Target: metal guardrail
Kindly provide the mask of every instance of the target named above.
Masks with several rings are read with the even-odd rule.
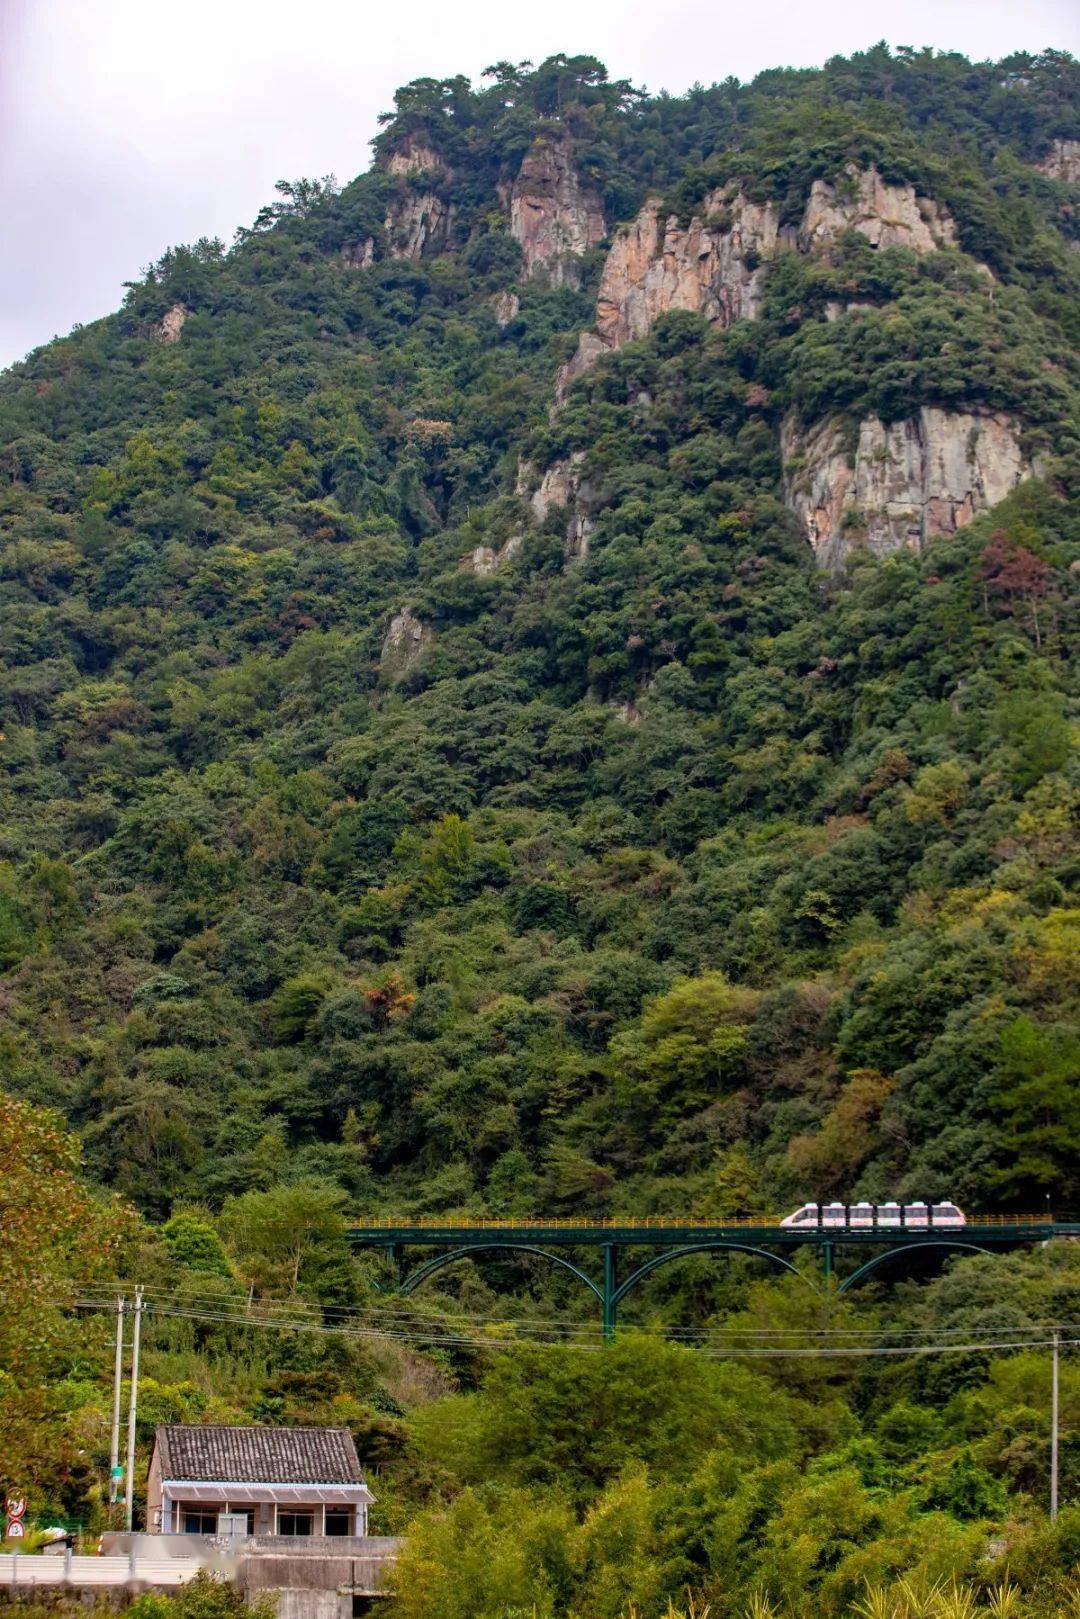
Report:
[[[8,1590],[52,1586],[108,1587],[126,1585],[130,1583],[169,1587],[179,1586],[194,1578],[207,1564],[200,1558],[146,1558],[119,1556],[74,1555],[69,1551],[63,1555],[15,1553],[0,1556],[0,1589]]]

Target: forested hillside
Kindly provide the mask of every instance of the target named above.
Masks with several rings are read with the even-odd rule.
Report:
[[[324,1309],[371,1305],[370,1271],[346,1257],[342,1221],[369,1215],[776,1215],[810,1197],[953,1197],[971,1211],[1080,1210],[1080,1081],[1070,593],[1080,572],[1080,68],[1054,52],[989,64],[881,46],[849,60],[651,97],[578,56],[405,87],[359,178],[291,181],[237,240],[171,248],[132,285],[119,313],[38,350],[0,379],[0,1046],[12,1207],[45,1175],[76,1175],[74,1148],[43,1109],[57,1110],[82,1143],[85,1253],[65,1223],[55,1270],[77,1288],[111,1273]],[[977,1523],[1024,1514],[1045,1478],[1023,1427],[1036,1360],[952,1362],[953,1383],[904,1362],[900,1398],[875,1376],[735,1369],[647,1339],[593,1360],[533,1346],[482,1375],[482,1357],[269,1346],[232,1329],[161,1324],[161,1413],[347,1420],[388,1465],[388,1518],[454,1499],[415,1536],[431,1570],[503,1545],[509,1591],[460,1611],[420,1581],[408,1615],[619,1615],[630,1600],[650,1619],[678,1591],[820,1593],[806,1613],[844,1613],[863,1581],[912,1566],[933,1520],[941,1571],[979,1568]],[[32,1455],[47,1406],[61,1454],[40,1498],[82,1512],[95,1497],[105,1327],[59,1317],[40,1343],[41,1408],[9,1404],[11,1431]],[[813,1325],[786,1290],[701,1266],[642,1295],[640,1321]],[[581,1460],[558,1425],[593,1404],[600,1359],[614,1387],[699,1388],[654,1431],[614,1436],[603,1460]],[[968,1261],[905,1303],[914,1330],[991,1323],[999,1262]],[[1015,1260],[1020,1320],[1075,1319],[1080,1278],[1067,1255]],[[800,1573],[795,1549],[855,1489],[865,1517]],[[585,1308],[542,1270],[516,1280],[532,1322]],[[443,1302],[489,1314],[508,1305],[470,1271]],[[633,1579],[608,1544],[626,1522],[638,1525]],[[522,1568],[518,1524],[536,1508],[535,1546]],[[1059,1556],[1029,1544],[1032,1581]]]

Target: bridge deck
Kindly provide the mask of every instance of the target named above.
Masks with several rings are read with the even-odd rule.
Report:
[[[952,1238],[963,1241],[965,1236],[982,1246],[1007,1246],[1039,1243],[1058,1237],[1080,1237],[1080,1222],[998,1216],[969,1218],[965,1226],[883,1224],[874,1226],[828,1224],[785,1229],[778,1222],[729,1220],[721,1223],[704,1220],[665,1218],[619,1221],[544,1220],[540,1221],[480,1220],[465,1222],[424,1219],[390,1220],[351,1227],[348,1238],[357,1247],[426,1246],[494,1247],[502,1243],[551,1246],[628,1247],[697,1244],[726,1241],[783,1246],[819,1245],[823,1242],[861,1245],[916,1243]]]

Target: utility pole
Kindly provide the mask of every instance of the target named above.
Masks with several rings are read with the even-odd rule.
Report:
[[[1059,1453],[1059,1351],[1060,1337],[1058,1332],[1054,1330],[1052,1342],[1051,1444],[1050,1490],[1050,1518],[1053,1523],[1058,1517]]]
[[[125,1483],[125,1513],[126,1527],[129,1532],[133,1529],[133,1501],[139,1361],[143,1296],[141,1288],[136,1288],[134,1308],[130,1392],[127,1439],[127,1459]]]
[[[116,1320],[113,1398],[110,1449],[109,1506],[116,1506],[120,1473],[119,1460],[119,1446],[121,1407],[121,1393],[125,1298],[118,1294],[116,1302]]]

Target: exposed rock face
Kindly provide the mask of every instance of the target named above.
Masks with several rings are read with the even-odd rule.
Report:
[[[1020,449],[1015,422],[1001,413],[949,412],[925,406],[917,416],[885,426],[875,415],[861,422],[853,460],[847,450],[842,425],[831,417],[803,431],[790,416],[781,427],[786,502],[801,519],[820,565],[839,568],[851,551],[862,546],[881,556],[906,548],[921,550],[934,536],[955,532],[1006,495],[1032,471]]]
[[[543,474],[538,485],[529,498],[534,521],[542,523],[552,508],[570,506],[577,495],[581,484],[580,466],[584,459],[584,452],[576,451],[568,459],[555,461]],[[524,465],[519,473],[518,492],[523,492],[521,480],[528,478],[528,468]]]
[[[396,176],[440,175],[446,173],[446,166],[442,158],[421,136],[413,134],[406,137],[401,147],[388,157],[385,167],[389,173]]]
[[[536,471],[525,461],[519,467],[516,493],[528,496],[532,519],[537,524],[542,523],[552,509],[566,509],[568,514],[566,533],[566,554],[568,558],[582,557],[588,554],[589,538],[596,525],[588,511],[595,492],[583,475],[584,452],[576,451],[569,458],[554,462],[543,474],[536,488],[528,493]]]
[[[598,244],[606,233],[600,197],[582,184],[575,169],[570,143],[539,136],[525,157],[510,193],[510,231],[521,247],[524,279],[543,279],[553,286],[578,283],[578,260],[587,249]]]
[[[517,294],[507,289],[495,295],[490,302],[496,321],[500,328],[504,328],[517,317],[520,309],[520,301]]]
[[[375,243],[373,238],[369,237],[355,243],[348,244],[342,248],[341,255],[343,263],[350,268],[368,268],[374,261]]]
[[[616,721],[631,726],[637,726],[641,724],[644,717],[642,710],[632,698],[624,699],[610,699],[607,705]]]
[[[793,233],[781,234],[776,206],[754,203],[740,193],[728,202],[721,191],[707,195],[701,212],[684,229],[673,215],[661,226],[659,200],[649,199],[631,226],[619,232],[608,255],[598,292],[596,332],[583,333],[576,353],[557,378],[557,398],[607,350],[644,337],[662,314],[673,308],[703,313],[709,321],[726,326],[757,314],[766,264]]]
[[[630,229],[620,235],[610,252],[598,292],[597,333],[609,347],[644,337],[661,314],[672,308],[703,312],[709,320],[727,326],[757,313],[763,272],[757,261],[773,257],[778,241],[778,212],[772,204],[755,204],[739,194],[725,211],[723,193],[716,192],[705,198],[702,217],[695,216],[684,230],[671,215],[661,233],[657,201],[647,203]]]
[[[838,184],[814,181],[800,228],[780,227],[777,207],[718,189],[704,198],[700,212],[683,229],[674,215],[661,222],[659,200],[648,200],[632,225],[618,233],[610,250],[598,292],[596,330],[582,334],[576,354],[558,373],[555,399],[561,403],[574,380],[590,369],[604,352],[645,336],[661,315],[671,309],[690,309],[725,327],[757,315],[769,261],[786,248],[821,253],[845,230],[856,229],[876,247],[904,246],[923,253],[955,243],[955,228],[949,214],[932,200],[917,195],[912,185],[886,183],[875,169],[860,170],[852,165]]]
[[[873,247],[905,247],[924,254],[956,244],[956,231],[951,216],[933,200],[917,195],[914,186],[907,182],[895,184],[884,181],[875,168],[861,170],[850,164],[842,180],[835,184],[820,179],[814,181],[799,233],[799,246],[806,251],[820,250],[847,230],[854,230],[866,237]]]
[[[1036,165],[1038,171],[1052,179],[1069,184],[1080,184],[1080,140],[1058,139],[1053,142],[1049,151],[1041,162]]]
[[[405,606],[392,618],[381,649],[380,664],[383,675],[392,681],[400,680],[418,659],[431,638],[431,628],[414,616],[410,608]]]
[[[564,401],[573,382],[592,368],[600,357],[609,351],[610,345],[595,332],[585,331],[580,334],[577,348],[569,361],[557,370],[555,386],[555,401],[557,406]]]
[[[825,317],[828,322],[833,323],[845,313],[855,313],[876,308],[875,304],[869,301],[851,300],[843,304],[837,301],[830,301],[825,304],[824,309]]]
[[[169,345],[177,343],[180,339],[183,328],[189,313],[185,306],[181,303],[175,303],[165,314],[157,327],[157,334],[162,342]]]
[[[518,533],[509,537],[502,547],[498,549],[484,545],[478,546],[462,558],[462,565],[479,576],[487,576],[497,571],[516,556],[520,551],[523,544],[523,536]]]
[[[454,212],[454,207],[432,192],[413,192],[402,197],[390,205],[384,221],[384,228],[389,256],[394,259],[419,260],[426,251],[440,252],[446,245]]]

